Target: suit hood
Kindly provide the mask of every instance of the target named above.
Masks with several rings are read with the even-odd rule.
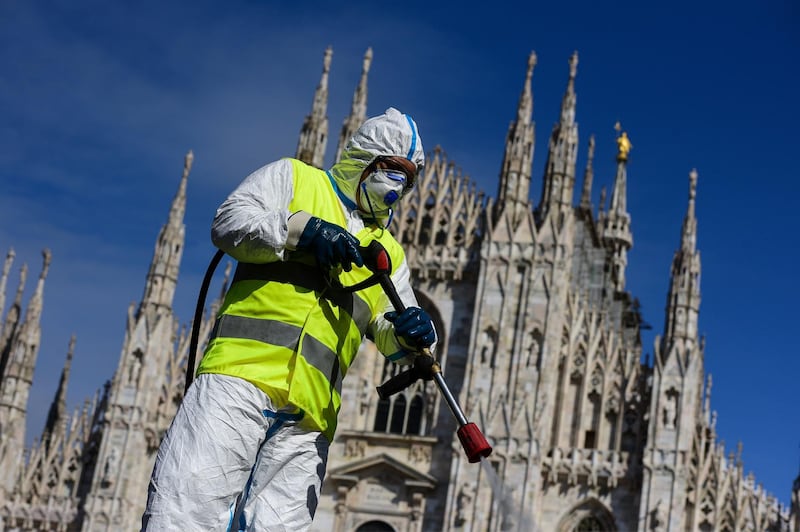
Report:
[[[424,166],[424,151],[416,123],[410,116],[390,107],[381,115],[366,120],[349,140],[342,152],[341,159],[330,168],[329,173],[338,187],[340,196],[347,199],[351,208],[356,208],[356,190],[364,170],[377,156],[398,156],[406,158],[415,164],[419,174]]]

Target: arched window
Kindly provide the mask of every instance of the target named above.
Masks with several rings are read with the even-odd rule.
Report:
[[[380,399],[378,403],[374,426],[374,431],[379,432],[385,431],[388,425],[388,421],[390,408],[390,401],[389,397],[384,399]]]
[[[402,434],[405,422],[405,416],[407,403],[405,397],[400,393],[395,399],[392,407],[389,433]]]
[[[406,429],[406,434],[420,434],[422,421],[423,407],[423,397],[417,393],[412,400],[409,407],[408,417]]]

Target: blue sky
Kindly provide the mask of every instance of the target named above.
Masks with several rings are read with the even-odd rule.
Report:
[[[54,255],[46,287],[41,349],[30,402],[29,431],[39,434],[73,332],[77,341],[68,401],[74,408],[111,377],[119,358],[128,304],[140,300],[155,241],[180,178],[184,154],[191,148],[196,158],[188,189],[187,238],[175,307],[180,320],[189,325],[202,276],[213,253],[207,232],[215,209],[233,187],[254,168],[294,152],[302,120],[309,110],[326,46],[333,46],[329,109],[331,133],[328,163],[352,97],[367,46],[375,51],[369,82],[369,115],[378,114],[391,105],[416,117],[427,150],[437,145],[485,191],[494,197],[507,126],[514,117],[529,52],[539,55],[533,81],[536,134],[532,196],[538,202],[550,130],[558,115],[572,51],[578,50],[579,174],[584,166],[589,134],[596,136],[594,205],[601,186],[613,186],[616,120],[633,139],[627,196],[635,244],[629,255],[627,288],[641,300],[645,320],[654,326],[645,337],[645,351],[652,354],[653,336],[662,330],[670,264],[686,209],[689,170],[698,169],[697,213],[703,270],[700,330],[706,336],[705,369],[713,375],[712,407],[718,412],[717,430],[731,452],[742,441],[745,469],[786,505],[800,466],[800,416],[796,390],[800,369],[797,343],[798,257],[798,108],[798,7],[786,2],[550,2],[545,4],[500,2],[469,10],[463,3],[408,2],[378,9],[376,2],[132,2],[4,0],[0,12],[0,253],[13,246],[18,256],[6,292],[13,299],[20,264],[29,263],[28,296],[41,269],[41,248],[49,247]]]

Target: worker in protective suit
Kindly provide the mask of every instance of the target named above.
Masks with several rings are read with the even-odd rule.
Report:
[[[288,157],[264,166],[247,177],[218,208],[212,227],[212,242],[239,262],[195,378],[160,446],[151,479],[142,530],[220,530],[299,531],[308,529],[315,513],[340,406],[342,381],[365,336],[373,340],[381,352],[393,362],[411,364],[419,348],[434,348],[437,336],[430,316],[419,307],[409,283],[410,274],[402,248],[386,228],[394,205],[410,191],[424,164],[424,151],[414,120],[391,107],[384,114],[366,121],[348,142],[338,163],[325,172]],[[407,309],[398,316],[378,284],[355,292],[345,289],[369,278],[358,248],[378,239],[390,255],[393,281]]]

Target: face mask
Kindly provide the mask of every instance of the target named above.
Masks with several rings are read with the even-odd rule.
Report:
[[[364,178],[359,185],[356,197],[359,209],[363,214],[378,215],[388,214],[392,207],[404,194],[406,185],[406,175],[402,172],[394,170],[377,169]]]

